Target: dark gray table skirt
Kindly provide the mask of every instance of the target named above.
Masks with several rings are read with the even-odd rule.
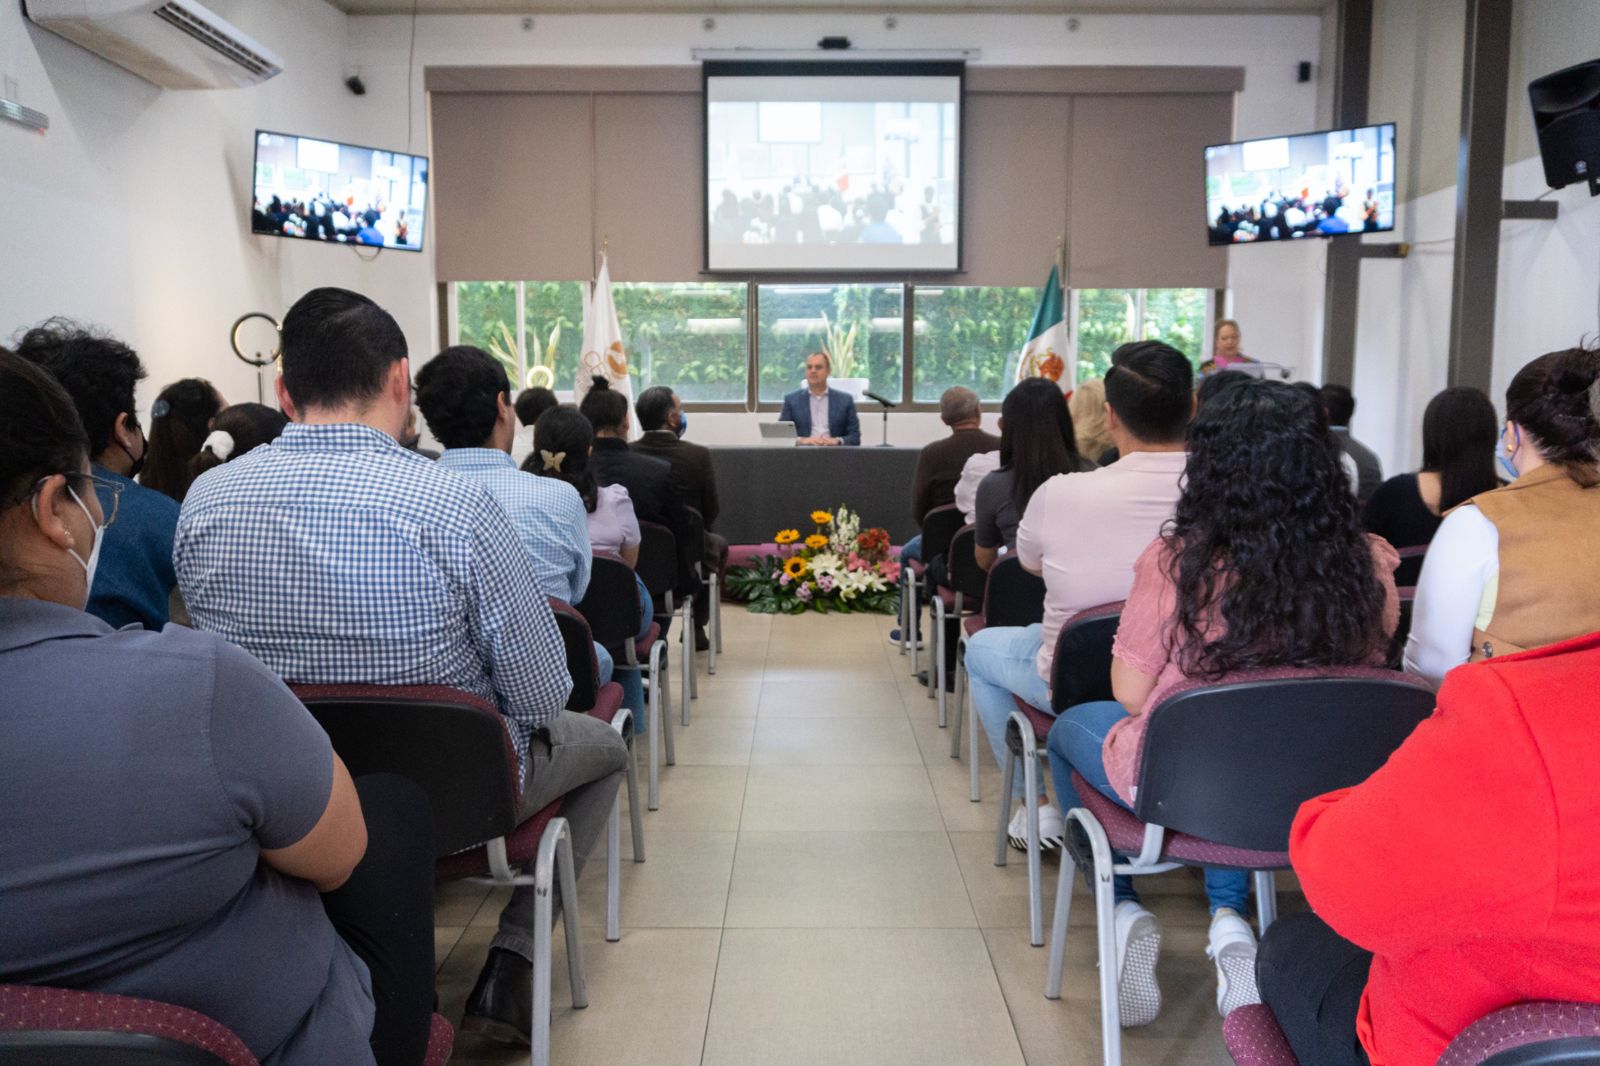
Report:
[[[720,513],[714,529],[732,544],[757,544],[771,541],[777,529],[798,528],[804,534],[811,532],[809,513],[815,509],[835,510],[843,504],[860,514],[862,527],[886,527],[894,544],[902,544],[918,532],[918,523],[911,513],[911,487],[919,450],[911,447],[710,447],[720,498]]]

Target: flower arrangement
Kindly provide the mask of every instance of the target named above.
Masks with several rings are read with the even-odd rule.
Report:
[[[816,531],[802,538],[799,529],[781,529],[774,537],[779,553],[759,557],[749,566],[729,568],[726,577],[727,589],[756,613],[799,613],[806,611],[893,613],[898,610],[899,563],[889,558],[889,535],[881,528],[860,529],[860,517],[843,506],[835,512],[817,509],[809,515]]]

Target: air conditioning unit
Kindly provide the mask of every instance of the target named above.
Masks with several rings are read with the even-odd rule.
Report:
[[[24,0],[24,11],[33,22],[64,37],[159,86],[174,89],[214,89],[244,87],[264,81],[282,72],[281,61],[274,53],[193,0]]]

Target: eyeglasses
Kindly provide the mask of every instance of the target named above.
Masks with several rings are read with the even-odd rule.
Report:
[[[91,485],[101,506],[103,517],[100,528],[109,528],[114,523],[119,509],[120,497],[125,487],[123,483],[96,475],[77,472],[64,472],[60,475],[71,481],[86,482]],[[30,496],[37,493],[42,485],[52,474],[36,482]]]

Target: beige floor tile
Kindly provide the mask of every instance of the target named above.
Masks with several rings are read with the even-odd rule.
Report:
[[[466,881],[455,881],[438,885],[435,892],[435,924],[443,926],[466,926],[477,912],[490,890],[488,886]]]
[[[450,953],[465,931],[466,926],[446,926],[436,924],[434,932],[435,938],[435,964],[436,972],[442,969]]]
[[[1084,1066],[1101,1061],[1098,982],[1092,923],[1075,928],[1069,937],[1061,1000],[1051,1001],[1043,997],[1047,960],[1046,948],[1029,947],[1025,933],[1003,928],[983,932],[1017,1033],[1030,1066]],[[1221,1039],[1221,1019],[1215,1010],[1215,969],[1205,955],[1205,929],[1170,928],[1163,922],[1163,940],[1156,974],[1162,994],[1162,1012],[1153,1024],[1121,1031],[1125,1063],[1160,1063],[1164,1066],[1223,1066],[1232,1062]]]
[[[691,724],[701,717],[723,717],[754,718],[758,714],[763,686],[759,670],[743,674],[730,673],[719,667],[719,674],[714,677],[700,676],[700,698],[691,703]]]
[[[921,765],[922,759],[908,723],[900,718],[824,719],[789,719],[764,717],[757,720],[751,764],[812,765]]]
[[[760,702],[760,716],[781,718],[900,717],[905,713],[897,688],[891,680],[864,680],[841,682],[830,681],[814,684],[770,683],[763,685]]]
[[[745,797],[747,767],[741,765],[731,766],[690,764],[683,761],[681,748],[678,766],[665,768],[661,781],[661,805],[657,811],[645,813],[644,824],[647,846],[652,833],[684,831],[738,831]],[[624,808],[622,833],[625,840],[629,837],[628,814]],[[645,790],[646,781],[641,777],[641,793]],[[693,731],[699,725],[692,725],[686,732]]]
[[[783,766],[761,765],[751,767],[744,805],[742,828],[747,831],[817,831],[840,830],[877,831],[936,831],[943,828],[942,818],[925,770],[919,766]]]
[[[703,1061],[706,1066],[802,1066],[937,1066],[941,1064],[1007,1066],[1024,1062],[981,938],[972,930],[728,930],[724,936]]]
[[[985,928],[1006,928],[1023,930],[1024,940],[1029,923],[1026,855],[1008,848],[1008,864],[1003,867],[994,866],[995,834],[990,832],[950,832],[950,839],[979,924]],[[1047,856],[1042,859],[1043,915],[1047,932],[1055,895],[1059,865],[1054,857]],[[1091,921],[1093,903],[1079,879],[1076,885],[1072,914],[1075,921]]]
[[[677,764],[685,766],[704,765],[741,766],[749,765],[753,738],[756,730],[757,719],[707,716],[691,720],[690,727],[682,727],[678,718],[674,718],[673,727]],[[663,784],[674,768],[663,765]]]
[[[975,918],[945,832],[822,832],[810,833],[742,831],[728,901],[726,927],[912,927],[941,928],[974,926]]]
[[[730,832],[651,832],[646,828],[647,862],[634,863],[627,833],[623,833],[621,873],[621,920],[624,931],[641,928],[720,928],[723,923],[737,834]],[[597,848],[580,881],[578,892],[586,925],[598,929],[604,926],[605,886],[604,846]]]

